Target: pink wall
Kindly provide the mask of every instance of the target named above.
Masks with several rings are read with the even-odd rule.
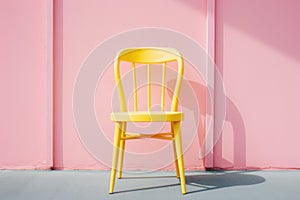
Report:
[[[296,0],[283,1],[279,0],[254,0],[250,1],[244,0],[231,0],[216,2],[216,63],[223,77],[227,96],[227,114],[223,134],[215,148],[214,167],[229,168],[300,168],[299,145],[300,136],[299,132],[300,94],[299,90],[300,82],[300,32],[299,23],[300,15],[299,10],[300,2]]]
[[[223,133],[214,149],[214,168],[300,168],[300,160],[298,155],[300,99],[299,87],[300,81],[300,57],[299,40],[300,30],[298,24],[300,15],[297,9],[300,5],[299,1],[295,0],[284,1],[280,0],[230,0],[224,1],[218,0],[216,4],[216,63],[223,77],[227,98],[227,113]],[[113,35],[132,29],[142,27],[158,27],[176,30],[192,38],[205,47],[207,43],[206,38],[206,0],[190,0],[140,1],[136,0],[122,1],[88,1],[54,0],[54,127],[53,166],[58,169],[108,169],[89,153],[82,144],[77,133],[73,118],[72,99],[74,84],[81,65],[93,48]],[[42,1],[8,1],[2,4],[0,9],[1,31],[0,87],[2,92],[0,122],[0,168],[47,168],[52,165],[49,159],[49,107],[51,103],[47,83],[49,76],[47,57],[49,53],[47,25],[47,0]],[[185,154],[186,169],[197,169],[203,166],[199,156],[199,144],[196,139]],[[138,160],[126,163],[133,168],[146,169]],[[112,131],[113,124],[108,122],[105,129]],[[187,75],[192,77],[192,70],[188,70]],[[132,148],[144,147],[142,143]],[[218,99],[214,100],[218,109]],[[216,108],[216,115],[220,114]]]
[[[46,81],[47,77],[46,62],[46,0],[41,1],[2,1],[0,9],[0,17],[1,31],[0,42],[1,46],[0,51],[0,83],[1,99],[0,108],[1,112],[0,117],[0,168],[48,168],[51,163],[47,163],[47,145],[46,141],[47,117],[47,86]]]

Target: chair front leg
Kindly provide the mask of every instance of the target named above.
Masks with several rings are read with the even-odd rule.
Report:
[[[110,194],[113,193],[114,189],[115,179],[116,171],[118,160],[118,156],[119,152],[121,135],[122,131],[122,124],[120,122],[116,122],[115,125],[114,143],[113,150],[112,167],[111,172],[110,185],[109,192]]]

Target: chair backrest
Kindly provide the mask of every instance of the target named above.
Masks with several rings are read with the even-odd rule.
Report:
[[[184,70],[184,61],[181,54],[177,50],[169,48],[144,47],[140,48],[129,48],[121,50],[117,55],[115,60],[114,65],[115,78],[118,90],[120,102],[121,111],[123,112],[127,111],[126,99],[124,94],[120,72],[120,62],[123,61],[132,63],[133,77],[133,90],[134,111],[138,111],[138,96],[137,92],[136,69],[136,64],[148,64],[147,73],[147,106],[149,112],[151,109],[151,64],[161,64],[162,68],[161,101],[161,111],[165,111],[165,98],[166,76],[166,72],[167,62],[177,61],[178,67],[177,73],[178,73],[174,91],[173,92],[171,107],[171,111],[177,111],[178,103],[178,98],[180,91]]]

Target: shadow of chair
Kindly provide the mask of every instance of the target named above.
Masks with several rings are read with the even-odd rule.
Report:
[[[259,184],[265,182],[265,178],[254,174],[248,174],[254,172],[252,171],[214,171],[210,172],[206,172],[197,174],[186,175],[186,183],[189,187],[186,194],[189,194],[214,190],[238,186],[243,186]],[[172,184],[161,184],[157,186],[147,187],[142,187],[133,189],[129,189],[115,192],[116,193],[123,193],[139,191],[151,190],[170,187],[178,187],[179,183],[174,183]],[[152,179],[156,180],[159,178],[163,183],[163,179],[173,178],[175,176],[147,176],[143,177],[125,177],[122,179]]]
[[[265,182],[265,178],[264,178],[260,176],[251,174],[247,174],[247,173],[252,171],[242,171],[228,172],[220,171],[218,172],[214,172],[211,174],[206,174],[194,175],[186,176],[186,181],[187,185],[195,186],[201,188],[196,190],[190,191],[188,193],[202,192],[204,191],[218,189],[229,187],[250,185],[259,184]]]

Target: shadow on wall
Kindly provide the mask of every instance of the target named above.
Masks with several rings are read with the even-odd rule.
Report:
[[[199,147],[199,155],[205,155],[205,139],[206,111],[206,86],[201,84],[197,82],[184,80],[182,83],[182,87],[180,97],[180,102],[181,106],[186,108],[193,112],[194,118],[198,120],[198,126],[196,131]],[[202,163],[204,167],[205,165],[205,159],[202,159]],[[194,93],[189,92],[189,89],[192,89]],[[194,103],[190,101],[195,98],[196,98]],[[200,159],[202,158],[201,156]]]
[[[233,161],[231,162],[223,158],[222,152],[222,148],[223,142],[222,137],[227,137],[222,134],[219,137],[214,149],[214,159],[218,160],[218,161],[221,166],[225,166],[230,168],[239,169],[244,169],[246,166],[246,135],[244,122],[242,118],[241,114],[238,109],[232,101],[227,97],[226,100],[226,116],[225,121],[230,123],[232,127],[233,135]],[[217,168],[219,166],[213,166]]]
[[[242,169],[246,167],[246,139],[245,126],[241,114],[238,109],[232,101],[226,96],[226,112],[225,121],[231,124],[233,131],[232,143],[233,143],[232,150],[233,148],[233,160],[230,161],[223,158],[222,146],[223,144],[223,137],[221,132],[214,140],[214,152],[213,157],[216,164],[213,168],[221,168],[217,166],[226,166],[226,168]],[[207,87],[200,83],[193,81],[183,80],[182,85],[180,101],[181,106],[188,109],[194,113],[194,119],[198,119],[199,123],[197,129],[197,136],[199,147],[199,155],[206,155],[211,152],[205,152],[205,142],[206,138],[205,134],[206,126],[205,128],[206,120],[206,112],[208,112],[208,115],[212,115],[211,109],[206,108],[206,97]],[[171,88],[175,83],[174,81],[170,81],[167,85]],[[202,160],[203,166],[205,166],[205,156]],[[218,108],[217,105],[215,109],[217,109],[214,114],[218,114]],[[192,101],[195,97],[196,95],[196,101]],[[193,90],[194,94],[190,91]],[[213,149],[207,149],[210,151]],[[214,103],[218,103],[217,101]],[[200,114],[198,113],[200,110]]]
[[[198,134],[197,135],[197,139],[196,137],[199,147],[199,153],[198,155],[194,155],[196,159],[200,157],[200,160],[205,154],[205,136],[206,114],[206,86],[194,81],[183,79],[181,87],[180,96],[180,106],[185,108],[189,110],[193,115],[193,119],[195,120],[195,124],[197,129],[194,133]],[[167,87],[170,88],[174,88],[175,86],[176,80],[172,80],[168,82],[167,83]],[[184,133],[183,136],[183,142],[184,144],[185,140],[184,134],[194,134],[192,133]],[[172,93],[168,89],[168,94],[171,98],[172,97]],[[205,160],[203,157],[202,162],[202,166],[205,166]],[[182,123],[186,123],[188,122],[184,122]],[[186,119],[186,114],[185,117]]]

